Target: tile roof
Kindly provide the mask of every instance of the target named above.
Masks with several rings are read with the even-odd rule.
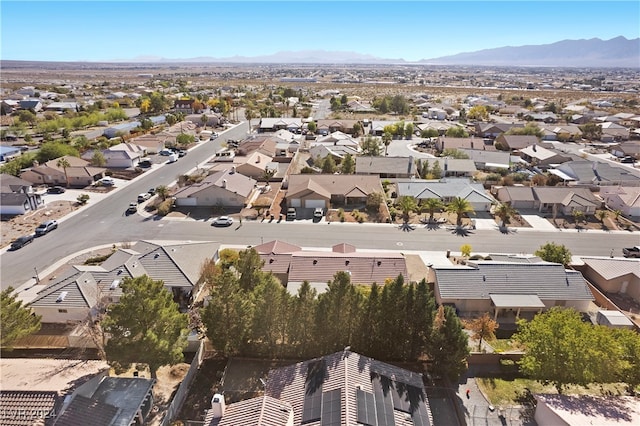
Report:
[[[397,182],[397,188],[398,196],[408,195],[419,199],[432,198],[448,199],[458,197],[464,199],[468,199],[472,196],[476,199],[478,196],[486,202],[494,202],[493,198],[487,194],[482,184],[472,182],[466,178],[459,179],[447,178],[438,181],[434,180],[421,180],[417,179],[409,180],[401,180]]]
[[[640,259],[607,258],[601,258],[581,257],[581,260],[589,267],[605,279],[610,280],[618,278],[630,274],[640,278]]]
[[[40,307],[47,306],[52,306],[82,308],[92,308],[97,304],[99,296],[98,286],[93,276],[89,273],[83,272],[72,277],[53,284],[40,291],[34,300],[29,303],[32,306],[36,306]]]
[[[2,390],[0,393],[0,421],[3,426],[31,426],[48,423],[52,420],[58,410],[61,403],[61,399],[58,392],[50,391],[10,391]]]
[[[288,281],[292,283],[306,281],[318,283],[324,283],[332,281],[337,271],[348,271],[351,276],[351,282],[357,284],[370,285],[375,282],[380,285],[384,284],[387,279],[394,279],[401,274],[407,281],[408,275],[405,259],[400,253],[386,253],[382,252],[370,253],[354,252],[350,253],[301,251],[292,255]]]
[[[564,265],[544,262],[536,263],[504,263],[488,261],[472,262],[470,267],[439,268],[434,266],[437,290],[443,299],[489,299],[491,294],[537,295],[541,300],[593,300],[593,296],[589,289],[583,276],[577,271],[565,270]]]
[[[338,397],[333,414],[340,419],[339,424],[360,424],[365,417],[371,420],[382,418],[385,413],[380,411],[379,405],[390,410],[397,426],[412,426],[416,424],[434,424],[424,388],[421,374],[413,372],[360,355],[347,350],[270,371],[266,383],[266,394],[292,405],[294,413],[293,425],[300,425],[307,416],[304,424],[315,425],[328,424],[326,416],[330,414],[328,403],[329,397]],[[317,402],[320,406],[315,415],[308,417],[308,406],[312,398],[311,394],[317,395]],[[378,403],[368,406],[364,403],[365,398]],[[412,419],[421,415],[422,423],[417,423]],[[368,424],[379,424],[375,422]]]
[[[600,182],[625,183],[627,182],[636,184],[640,182],[640,178],[637,171],[633,171],[628,168],[617,167],[604,162],[594,162],[587,160],[576,160],[561,164],[557,169],[569,175],[573,178],[580,182]]]
[[[339,195],[345,195],[350,193],[356,188],[366,194],[373,193],[384,193],[378,176],[364,175],[345,175],[323,174],[318,175],[300,174],[294,174],[289,176],[287,197],[291,197],[314,186],[314,192],[322,191],[323,194]]]
[[[391,174],[416,175],[416,165],[413,157],[386,157],[360,156],[355,158],[355,169],[357,174]]]
[[[292,416],[293,412],[290,404],[267,395],[233,403],[226,407],[223,417],[215,418],[213,410],[208,411],[204,421],[204,426],[275,426],[286,425]]]
[[[201,192],[205,191],[211,187],[223,188],[230,193],[246,198],[254,188],[256,180],[235,172],[231,168],[213,173],[200,182],[189,185],[177,191],[174,195],[177,198],[188,198],[194,196]]]
[[[114,425],[114,421],[120,408],[104,403],[77,394],[65,410],[58,418],[56,422],[56,426],[84,426],[88,425],[97,426],[110,426]]]

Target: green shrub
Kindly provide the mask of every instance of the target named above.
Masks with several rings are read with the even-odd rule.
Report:
[[[166,200],[165,200],[159,204],[157,210],[157,214],[161,216],[165,216],[172,211],[173,205],[173,201],[172,199],[168,199]]]

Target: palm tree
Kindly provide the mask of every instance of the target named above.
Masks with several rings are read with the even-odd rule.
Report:
[[[457,217],[456,222],[457,227],[462,225],[462,216],[467,213],[475,213],[474,209],[468,200],[458,197],[457,197],[449,203],[446,207],[447,212],[456,214]]]
[[[249,132],[251,132],[251,121],[254,117],[254,114],[252,109],[250,108],[246,108],[245,111],[245,117],[248,121],[249,125]]]
[[[164,185],[161,185],[156,188],[156,193],[162,200],[163,202],[168,197],[169,193],[169,189],[168,187]]]
[[[600,220],[602,224],[604,224],[604,220],[608,217],[608,212],[605,210],[599,210],[596,215],[599,220]]]
[[[61,157],[57,162],[57,167],[62,168],[64,172],[65,176],[66,184],[67,188],[69,186],[69,182],[67,172],[67,168],[71,167],[71,165],[68,160],[64,157]]]
[[[271,169],[267,168],[264,170],[263,177],[263,178],[266,182],[266,186],[269,186],[269,183],[271,179],[276,173],[276,169]]]
[[[417,210],[417,205],[414,197],[408,196],[401,196],[396,203],[397,207],[403,212],[403,221],[405,224],[409,222],[410,212]]]
[[[500,204],[495,211],[495,215],[500,218],[502,222],[500,227],[504,227],[508,223],[510,218],[514,216],[517,212],[511,205],[507,204]]]
[[[443,205],[440,199],[436,198],[429,198],[425,200],[424,199],[422,207],[424,211],[425,209],[429,214],[429,222],[433,222],[435,211],[440,209],[444,206]]]

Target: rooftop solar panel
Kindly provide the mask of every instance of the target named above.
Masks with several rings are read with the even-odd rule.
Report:
[[[357,419],[358,423],[365,425],[372,426],[377,426],[376,412],[374,395],[372,393],[366,392],[360,389],[356,389],[357,413]]]
[[[392,382],[387,378],[383,376],[377,376],[372,378],[372,382],[374,390],[375,403],[378,426],[395,426],[395,422],[394,417],[390,386],[392,386]]]

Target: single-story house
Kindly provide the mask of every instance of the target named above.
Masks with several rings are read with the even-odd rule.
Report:
[[[595,214],[596,209],[601,207],[601,202],[588,188],[568,187],[546,187],[536,186],[532,187],[518,186],[505,186],[498,188],[496,196],[500,201],[517,209],[537,209],[542,213],[553,212],[565,215],[571,215],[574,210],[582,211],[584,214],[591,215]]]
[[[9,146],[0,146],[0,161],[8,161],[17,156],[20,155],[22,151],[19,147]]]
[[[90,166],[89,162],[77,157],[69,156],[63,156],[71,166],[65,169],[58,166],[59,159],[53,159],[41,165],[35,165],[30,169],[20,174],[20,178],[37,185],[63,185],[73,187],[84,187],[92,184],[104,176],[105,168]]]
[[[323,159],[330,154],[332,156],[336,164],[339,164],[346,155],[350,155],[355,158],[360,153],[355,148],[347,145],[336,145],[314,144],[309,150],[310,160]]]
[[[103,135],[110,139],[116,137],[130,134],[130,132],[137,128],[142,124],[138,121],[131,122],[127,122],[111,126],[103,130]]]
[[[276,240],[253,247],[264,261],[263,270],[273,273],[286,287],[289,292],[296,295],[303,281],[308,281],[320,294],[328,289],[327,283],[333,280],[336,272],[345,271],[349,273],[352,283],[361,285],[384,284],[387,279],[394,279],[401,274],[407,282],[409,278],[405,257],[401,253],[393,252],[358,252],[355,246],[347,244],[338,244],[333,246],[330,251],[302,250],[300,247]]]
[[[3,357],[0,361],[0,381],[2,385],[0,392],[0,405],[3,415],[2,424],[14,426],[23,425],[52,425],[63,408],[65,400],[86,384],[92,382],[99,382],[103,377],[108,376],[110,368],[106,361],[82,359],[22,358]],[[92,421],[75,424],[97,424]]]
[[[437,161],[443,174],[439,177],[472,177],[477,171],[474,161],[471,159],[460,159],[445,157],[438,157],[440,158],[426,159],[422,161],[428,161],[431,169]]]
[[[626,216],[640,218],[640,187],[622,186],[601,186],[599,194],[601,198],[603,198],[606,206],[613,211],[618,210],[622,212]]]
[[[105,159],[107,168],[131,168],[137,166],[142,157],[146,156],[146,149],[139,145],[132,143],[121,143],[101,151]],[[94,150],[88,150],[80,157],[88,161],[91,161],[95,152]]]
[[[437,138],[435,145],[436,149],[441,152],[447,149],[453,149],[457,150],[468,149],[483,149],[487,147],[482,139],[473,137],[468,138],[464,138],[444,137],[442,136]]]
[[[358,140],[347,134],[340,131],[335,131],[325,136],[319,136],[316,140],[311,142],[311,146],[319,145],[338,146],[348,146],[360,153],[361,149],[360,144]]]
[[[316,133],[320,135],[328,135],[337,132],[350,135],[353,134],[353,127],[356,123],[360,123],[360,120],[338,119],[340,120],[332,119],[319,119],[316,123]]]
[[[355,173],[359,175],[361,174],[368,175],[377,175],[381,178],[406,178],[417,177],[417,170],[415,160],[412,156],[406,157],[359,156],[355,158]]]
[[[610,147],[610,152],[617,157],[620,158],[627,156],[630,156],[638,160],[640,159],[640,142],[636,141],[632,141],[630,142],[626,142],[620,143]]]
[[[509,169],[510,167],[510,152],[498,151],[492,146],[493,150],[475,149],[462,149],[463,152],[468,155],[475,165],[478,170],[485,170],[492,171],[490,170]]]
[[[213,165],[209,170],[209,173],[225,171],[226,170],[235,168],[235,171],[240,174],[259,181],[264,179],[266,170],[273,170],[277,173],[279,169],[279,163],[275,163],[272,158],[258,151],[254,151],[246,156],[233,156],[232,161],[217,162],[209,163],[206,166]]]
[[[566,181],[572,181],[577,184],[604,185],[623,185],[638,186],[640,183],[640,172],[631,169],[626,167],[620,167],[607,162],[603,162],[584,160],[577,160],[566,162],[549,170],[550,173],[555,174]]]
[[[520,150],[526,147],[531,145],[538,144],[539,146],[539,141],[537,137],[533,135],[508,135],[502,134],[496,138],[495,143],[496,147],[502,150]]]
[[[490,312],[496,320],[503,319],[510,322],[524,314],[529,317],[555,306],[571,307],[581,312],[588,311],[589,304],[594,298],[584,278],[579,271],[567,270],[560,264],[545,262],[528,263],[515,262],[468,261],[466,266],[444,267],[434,267],[434,293],[437,303],[454,305],[461,316],[474,316],[480,313]]]
[[[602,130],[600,141],[605,142],[624,141],[629,140],[630,134],[630,129],[617,123],[609,122],[603,123],[598,123]]]
[[[365,175],[303,174],[293,174],[289,176],[286,198],[287,207],[314,209],[318,207],[328,209],[332,206],[359,205],[365,205],[368,194],[377,193],[383,194],[384,192],[378,176]]]
[[[276,156],[277,151],[278,139],[271,135],[254,135],[240,142],[236,150],[237,155],[242,156],[249,156],[252,152],[257,151],[272,158]]]
[[[568,141],[581,140],[582,132],[578,126],[574,125],[542,125],[540,127],[545,134],[542,138],[542,140],[555,141],[559,140],[564,141]]]
[[[160,134],[156,135],[150,134],[139,136],[129,140],[129,143],[131,143],[141,147],[149,154],[155,154],[159,152],[165,148],[165,142],[167,137]]]
[[[201,182],[183,187],[174,194],[176,206],[209,207],[221,206],[232,207],[243,207],[254,189],[256,184],[256,180],[237,172],[232,167],[228,169],[214,173],[208,176]]]
[[[531,165],[539,167],[544,169],[554,164],[560,164],[571,160],[571,158],[560,154],[554,150],[548,149],[538,145],[539,144],[533,144],[520,150],[520,157],[525,161]]]
[[[226,405],[223,394],[215,394],[204,420],[204,426],[232,426],[244,424],[295,425],[336,425],[345,424],[413,426],[427,426],[433,424],[433,418],[421,374],[369,358],[346,349],[338,352],[271,370],[266,379],[264,396],[254,398]]]
[[[221,126],[223,122],[224,117],[220,114],[216,113],[198,113],[196,114],[190,114],[185,116],[184,120],[192,123],[199,127],[203,125],[202,120],[203,115],[207,117],[206,126],[213,127]]]
[[[26,100],[20,100],[18,101],[19,107],[19,109],[26,110],[31,110],[35,112],[38,112],[42,110],[43,106],[42,102],[38,99],[28,99]]]
[[[623,295],[627,295],[640,304],[640,259],[628,259],[619,257],[613,258],[581,257],[582,262],[575,265],[575,269],[581,271],[585,278],[603,292]]]
[[[62,112],[67,111],[71,111],[78,112],[79,107],[77,102],[66,101],[68,102],[53,102],[45,106],[44,110],[49,111]]]
[[[118,303],[122,294],[120,284],[124,279],[146,275],[155,280],[162,280],[166,288],[172,293],[174,300],[182,305],[188,304],[193,293],[197,292],[201,266],[203,262],[209,259],[216,259],[219,244],[210,242],[165,242],[139,241],[129,249],[119,249],[99,266],[81,265],[72,265],[58,273],[54,281],[43,286],[31,300],[23,300],[38,315],[42,315],[42,323],[56,323],[79,322],[88,319],[96,313],[98,309],[112,303]]]
[[[426,180],[412,179],[410,180],[399,180],[396,184],[397,197],[408,196],[414,197],[418,201],[434,198],[440,199],[442,203],[446,204],[457,198],[467,199],[475,211],[481,211],[488,212],[495,201],[484,189],[483,185],[479,183],[475,183],[468,179],[454,179]]]
[[[144,425],[154,405],[153,388],[155,380],[141,377],[103,377],[100,381],[93,380],[84,384],[69,396],[57,417],[56,424],[61,425],[76,425],[80,424],[105,425]]]
[[[303,127],[302,118],[290,118],[261,118],[258,125],[258,133],[273,132],[281,129],[285,129],[290,131],[293,133],[299,133]]]
[[[31,182],[25,180],[8,174],[0,174],[0,215],[16,215],[23,214],[31,210],[36,210],[44,205],[44,201],[39,194],[34,193]]]
[[[507,123],[485,123],[481,122],[475,124],[475,132],[476,136],[489,138],[494,139],[506,132],[515,127],[518,128],[524,127],[524,124],[518,123],[519,124]]]
[[[399,120],[398,121],[382,120],[374,120],[371,122],[371,126],[369,132],[371,135],[378,136],[382,136],[384,133],[384,128],[387,126],[396,124]]]

